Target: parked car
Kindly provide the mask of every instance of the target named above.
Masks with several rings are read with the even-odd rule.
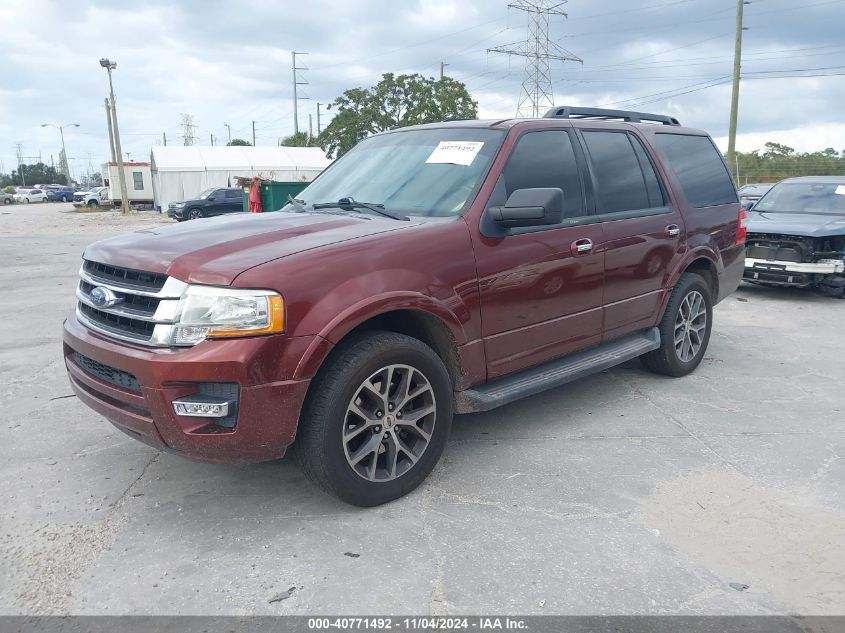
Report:
[[[73,205],[78,208],[83,207],[94,208],[103,204],[109,200],[109,187],[100,187],[87,191],[75,192],[73,195]]]
[[[6,205],[14,203],[15,199],[14,194],[8,193],[0,189],[0,199],[2,199],[3,204]]]
[[[19,192],[14,195],[15,200],[18,202],[28,203],[37,202],[45,202],[47,199],[47,195],[45,191],[40,189],[28,189]]]
[[[773,184],[765,183],[754,183],[741,186],[738,191],[740,200],[740,204],[747,208],[752,204],[759,200],[762,196],[772,188]]]
[[[195,219],[243,211],[243,191],[239,188],[213,188],[205,191],[196,198],[191,200],[175,202],[168,205],[167,215],[179,221],[190,219]]]
[[[54,201],[69,202],[73,200],[75,189],[69,186],[50,187],[47,191],[47,200]]]
[[[812,287],[831,295],[841,297],[845,296],[845,177],[822,176],[786,179],[777,184],[755,204],[751,207],[748,224],[748,245],[744,278],[752,283],[780,286]]]
[[[371,506],[400,497],[417,487],[436,465],[447,442],[453,414],[488,410],[638,357],[653,372],[678,377],[695,370],[706,352],[713,320],[713,306],[735,290],[745,268],[744,218],[728,168],[710,137],[667,116],[583,108],[555,108],[541,120],[463,121],[400,128],[365,139],[326,170],[280,212],[187,223],[114,237],[88,246],[83,255],[76,313],[64,322],[64,357],[73,390],[81,401],[142,442],[198,460],[243,463],[280,458],[294,441],[306,475],[322,487],[354,505]]]

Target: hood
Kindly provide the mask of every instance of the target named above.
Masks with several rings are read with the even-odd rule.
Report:
[[[748,215],[748,233],[757,233],[780,234],[811,237],[820,237],[845,235],[845,215],[794,213],[783,213],[757,212],[752,210]]]
[[[270,261],[301,252],[348,240],[409,228],[420,223],[377,218],[320,214],[304,214],[273,212],[262,214],[237,214],[170,225],[117,236],[90,245],[83,254],[86,259],[138,270],[165,273],[183,281],[204,284],[229,285],[242,272]]]

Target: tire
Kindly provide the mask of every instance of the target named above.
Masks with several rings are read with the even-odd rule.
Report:
[[[189,219],[199,219],[205,217],[203,210],[199,208],[194,208],[188,211],[188,215]]]
[[[64,203],[68,202],[68,200],[67,196],[62,196],[61,199],[62,202]]]
[[[672,292],[662,319],[659,325],[661,344],[659,348],[640,357],[643,365],[651,371],[659,374],[676,377],[687,375],[699,365],[706,351],[712,328],[712,296],[709,284],[698,274],[687,272],[682,275]],[[691,309],[694,318],[688,318]],[[702,317],[707,320],[702,323]]]
[[[96,200],[92,200],[88,202],[86,206],[89,208],[95,208],[99,206],[99,204]]]
[[[299,460],[306,475],[321,488],[348,503],[364,507],[376,506],[398,498],[412,491],[430,474],[444,450],[452,422],[452,387],[449,375],[442,361],[431,348],[414,338],[390,332],[375,332],[357,337],[339,346],[312,382],[305,403],[295,446]],[[415,394],[403,404],[399,400],[408,389]],[[386,397],[376,395],[386,384]]]
[[[12,202],[13,201],[9,198],[4,198],[4,204],[7,205],[11,204]]]

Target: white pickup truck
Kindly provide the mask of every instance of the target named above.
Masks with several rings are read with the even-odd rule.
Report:
[[[73,205],[78,208],[83,207],[94,208],[112,202],[109,198],[109,187],[99,187],[88,191],[82,191],[74,193],[73,200]]]

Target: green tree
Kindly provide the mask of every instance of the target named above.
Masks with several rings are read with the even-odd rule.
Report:
[[[281,146],[296,147],[309,147],[318,146],[316,137],[309,137],[308,133],[301,131],[302,132],[295,133],[282,139],[280,143]]]
[[[228,142],[226,146],[252,146],[252,143],[249,142],[245,140],[239,138],[235,138]]]
[[[335,108],[338,112],[317,140],[329,156],[340,156],[369,135],[394,128],[426,123],[477,118],[478,108],[477,102],[473,100],[463,83],[448,77],[437,80],[417,74],[401,75],[386,73],[376,85],[370,88],[354,88],[346,91],[329,105],[328,109]]]
[[[65,176],[58,171],[53,167],[40,162],[29,165],[21,165],[18,170],[14,170],[8,175],[0,174],[0,187],[4,187],[10,185],[21,186],[19,185],[50,184],[67,184],[67,180]]]

